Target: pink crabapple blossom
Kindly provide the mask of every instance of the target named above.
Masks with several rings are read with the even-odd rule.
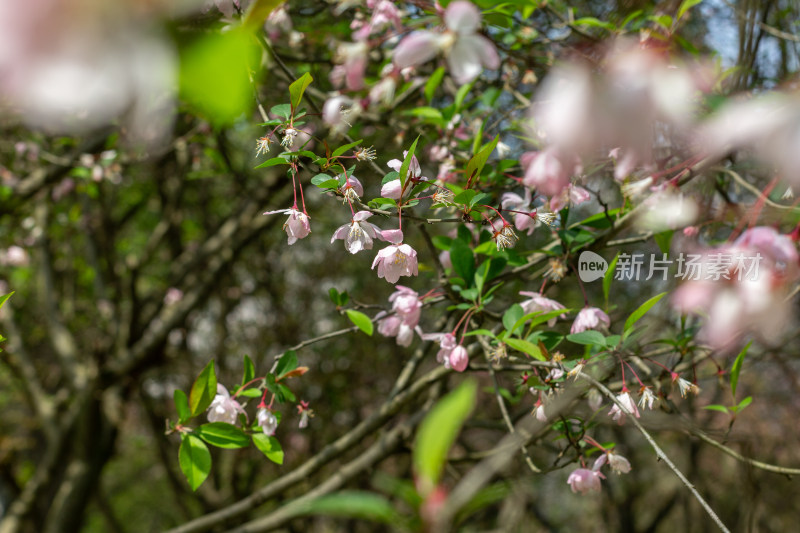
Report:
[[[331,243],[338,239],[343,239],[345,243],[345,247],[351,254],[355,254],[363,250],[368,250],[372,249],[374,239],[384,240],[381,234],[381,229],[365,220],[373,215],[368,211],[358,211],[353,217],[351,223],[340,226],[334,233],[331,239]]]
[[[547,298],[540,294],[535,292],[519,291],[520,295],[529,297],[529,299],[519,303],[525,314],[537,312],[547,313],[553,311],[564,309],[566,308],[557,301]],[[547,323],[549,327],[553,327],[558,318],[566,318],[567,315],[564,313],[549,319]]]
[[[294,208],[263,212],[264,215],[276,214],[278,213],[289,214],[289,217],[284,224],[283,228],[286,232],[288,236],[288,244],[291,245],[310,234],[311,230],[308,215]]]
[[[257,424],[261,427],[264,434],[268,436],[273,436],[277,430],[278,420],[275,414],[268,408],[262,407],[257,411]]]
[[[410,246],[406,244],[393,244],[379,251],[374,260],[372,266],[373,270],[377,265],[377,273],[379,278],[383,278],[388,282],[393,284],[397,282],[401,276],[418,276],[417,252]]]
[[[467,350],[457,342],[454,333],[433,333],[422,335],[423,340],[433,340],[439,342],[441,348],[437,353],[437,362],[441,363],[447,368],[451,368],[459,372],[463,372],[469,363]]]
[[[402,40],[394,50],[393,62],[401,69],[425,63],[441,52],[446,56],[451,75],[457,83],[464,84],[478,77],[484,68],[497,69],[501,63],[493,42],[477,33],[481,20],[481,13],[472,3],[462,0],[457,0],[449,4],[443,15],[446,30],[442,32],[422,30],[413,32]]]
[[[620,424],[624,423],[625,415],[632,415],[638,419],[640,416],[638,409],[630,394],[626,389],[617,396],[617,402],[615,402],[608,414],[612,419]]]
[[[217,392],[208,409],[207,419],[211,422],[223,422],[234,425],[236,424],[239,414],[247,415],[238,401],[230,397],[228,390],[222,385],[217,383]]]
[[[598,308],[592,307],[585,307],[578,313],[569,333],[574,334],[589,330],[601,328],[608,328],[610,325],[610,320],[607,314]]]
[[[583,494],[590,491],[600,491],[601,487],[601,479],[606,478],[603,474],[597,471],[591,470],[584,468],[580,468],[573,471],[569,476],[567,482],[570,486],[573,493],[579,492]]]

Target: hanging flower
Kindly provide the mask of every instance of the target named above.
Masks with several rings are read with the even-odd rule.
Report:
[[[378,277],[383,278],[390,283],[395,283],[399,280],[400,276],[418,276],[417,252],[410,246],[406,244],[393,244],[379,251],[372,264],[372,269],[378,267],[377,271]]]
[[[425,63],[441,52],[445,54],[451,74],[457,83],[464,84],[478,77],[484,68],[497,69],[500,64],[499,56],[491,41],[477,33],[481,20],[481,14],[474,5],[467,1],[460,0],[450,3],[444,13],[444,21],[447,29],[442,33],[427,31],[415,31],[403,39],[394,51],[394,63],[401,69]]]
[[[288,244],[292,245],[298,240],[306,237],[311,232],[310,227],[309,218],[307,214],[299,211],[295,208],[264,212],[263,214],[267,215],[280,213],[289,214],[289,217],[284,224],[283,228],[286,232],[288,236]]]
[[[210,422],[223,422],[235,425],[239,414],[247,415],[242,406],[234,399],[230,397],[229,393],[225,387],[218,383],[217,386],[217,392],[209,407],[207,417]]]
[[[275,434],[278,424],[278,420],[274,413],[269,408],[260,408],[257,413],[257,423],[262,429],[265,435],[272,436]]]
[[[331,243],[338,239],[343,239],[345,242],[345,247],[351,254],[355,254],[362,250],[370,250],[373,246],[373,239],[377,239],[384,240],[378,227],[366,221],[372,214],[368,211],[359,211],[353,217],[351,223],[340,226],[334,233],[331,239]]]
[[[578,314],[571,328],[571,334],[579,333],[588,330],[602,327],[606,328],[610,326],[610,320],[607,314],[598,308],[592,307],[584,307]]]

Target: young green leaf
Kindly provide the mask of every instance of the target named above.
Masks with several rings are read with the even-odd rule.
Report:
[[[196,434],[207,443],[220,448],[233,449],[247,447],[251,441],[247,435],[239,428],[231,424],[224,422],[205,423],[196,429]]]
[[[241,385],[243,386],[247,383],[251,381],[255,378],[255,366],[252,360],[248,355],[244,355],[243,368],[244,366],[243,376]]]
[[[6,302],[14,293],[14,291],[10,292],[10,293],[0,296],[0,307],[1,309]]]
[[[253,444],[271,461],[282,466],[284,458],[284,453],[278,440],[274,437],[268,436],[262,432],[260,433],[255,433],[251,436]]]
[[[657,303],[667,294],[663,292],[651,298],[639,306],[628,318],[625,323],[624,328],[625,332],[629,331],[635,323],[639,320]]]
[[[542,361],[546,361],[546,357],[542,354],[540,349],[537,345],[525,340],[514,338],[506,338],[504,341],[507,345],[514,349],[531,356],[535,359]]]
[[[519,304],[514,304],[507,309],[502,318],[503,325],[509,334],[513,334],[521,324],[517,324],[524,315],[525,315],[524,310]]]
[[[735,399],[738,382],[743,361],[753,341],[750,341],[741,351],[737,356],[732,367],[730,374],[730,379],[732,395],[734,399]]]
[[[421,495],[426,498],[431,490],[437,485],[449,451],[460,431],[461,427],[472,411],[475,405],[477,388],[477,382],[473,380],[464,382],[456,389],[441,399],[431,410],[422,422],[418,431],[412,453],[412,457],[415,473],[417,477]]]
[[[619,251],[609,265],[608,269],[605,274],[603,280],[603,290],[604,298],[606,303],[606,307],[608,306],[609,292],[611,283],[614,278],[616,267],[617,262],[620,254]]]
[[[189,406],[188,400],[186,394],[182,390],[176,389],[173,394],[173,397],[179,419],[179,423],[184,424],[191,416],[191,412]]]
[[[199,437],[189,433],[183,433],[182,440],[179,451],[179,465],[191,488],[194,492],[203,483],[210,473],[211,465],[211,456],[207,447]]]
[[[453,242],[450,251],[450,259],[456,274],[462,278],[466,283],[470,284],[474,280],[475,267],[475,263],[473,251],[469,246],[459,240]]]
[[[419,137],[419,135],[412,144],[407,153],[401,166],[399,173],[399,178],[401,181],[401,185],[404,189],[407,178],[408,170],[410,166],[411,160],[414,155]]]
[[[486,145],[471,158],[467,164],[466,171],[467,183],[470,184],[474,178],[479,176],[489,157],[499,141],[499,134],[493,140]]]
[[[387,499],[377,494],[363,491],[343,491],[322,496],[302,505],[299,513],[306,515],[320,515],[371,520],[396,526],[403,519]]]
[[[364,140],[359,140],[339,147],[331,154],[331,158],[337,157],[343,154],[347,151],[361,144]]]
[[[370,318],[365,314],[355,310],[347,309],[346,313],[351,322],[359,328],[363,332],[370,336],[373,334],[374,326]]]
[[[289,350],[282,355],[277,364],[275,373],[279,379],[283,377],[288,373],[294,370],[298,365],[298,361],[296,353],[294,350]]]
[[[425,85],[424,90],[424,95],[429,103],[431,101],[436,90],[440,84],[443,78],[445,71],[444,67],[438,67],[434,72],[429,78]]]
[[[296,110],[300,104],[304,93],[307,88],[313,80],[313,78],[307,71],[298,79],[291,84],[290,84],[289,88],[292,110]]]
[[[586,345],[597,345],[602,347],[606,347],[605,338],[600,332],[589,330],[574,334],[570,334],[566,336],[567,340],[577,344]]]
[[[207,365],[195,381],[192,386],[189,397],[189,405],[192,416],[196,416],[206,410],[212,402],[217,390],[217,379],[214,366],[214,361],[212,360]]]

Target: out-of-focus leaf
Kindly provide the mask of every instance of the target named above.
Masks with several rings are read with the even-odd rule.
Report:
[[[216,124],[229,124],[253,106],[252,92],[249,77],[249,70],[258,64],[256,44],[251,35],[241,31],[234,30],[221,34],[208,34],[198,39],[181,51],[180,80],[180,91],[185,101],[196,108]]]
[[[321,515],[365,519],[390,524],[398,524],[402,518],[387,499],[377,494],[363,491],[344,491],[337,493],[329,494],[313,500],[302,506],[300,513],[310,515]]]
[[[741,351],[737,356],[732,367],[730,374],[730,379],[732,395],[735,399],[736,389],[738,384],[741,368],[745,357],[753,341],[750,341]]]
[[[475,405],[477,384],[474,380],[464,381],[457,389],[444,397],[433,407],[420,426],[412,453],[414,468],[416,474],[421,495],[425,498],[438,482],[449,452],[464,422],[472,411]]]
[[[566,336],[566,339],[577,344],[586,345],[597,345],[605,348],[605,337],[600,332],[589,330],[574,334],[570,334]]]

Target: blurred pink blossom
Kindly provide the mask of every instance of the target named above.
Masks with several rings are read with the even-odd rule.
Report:
[[[575,319],[571,328],[571,334],[574,334],[593,329],[606,328],[610,327],[610,320],[607,314],[598,308],[592,307],[584,307],[578,314]]]
[[[493,43],[485,37],[477,33],[481,20],[481,14],[473,4],[464,0],[457,0],[449,4],[443,15],[446,30],[442,33],[423,30],[413,32],[400,42],[394,51],[394,63],[401,69],[425,63],[441,52],[445,54],[451,74],[456,82],[460,84],[467,83],[480,75],[484,68],[497,69],[501,63]]]

